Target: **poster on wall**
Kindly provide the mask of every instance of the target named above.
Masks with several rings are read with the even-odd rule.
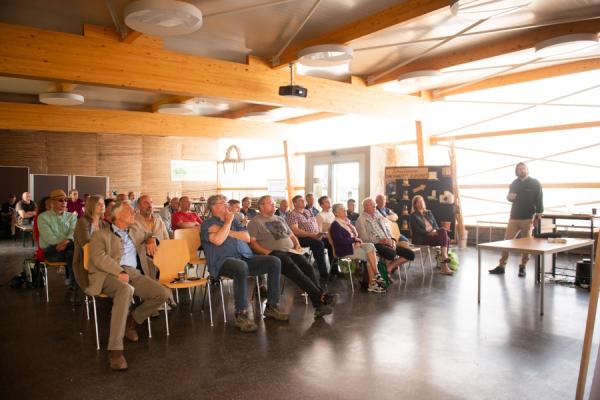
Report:
[[[171,181],[185,181],[208,182],[216,181],[217,171],[217,163],[214,161],[202,161],[180,160],[171,160]]]
[[[455,222],[456,218],[454,203],[454,194],[452,190],[453,185],[450,166],[425,166],[421,167],[386,167],[385,171],[386,193],[388,200],[388,206],[394,210],[399,216],[398,224],[402,233],[410,237],[409,216],[412,210],[412,199],[417,195],[421,195],[425,200],[426,208],[432,211],[439,225],[448,229],[451,237],[454,237]]]

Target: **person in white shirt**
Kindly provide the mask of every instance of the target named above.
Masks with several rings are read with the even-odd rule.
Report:
[[[319,205],[323,210],[316,215],[317,225],[318,223],[319,232],[328,232],[330,225],[335,221],[335,216],[331,210],[331,204],[330,199],[326,196],[321,196],[318,200]]]

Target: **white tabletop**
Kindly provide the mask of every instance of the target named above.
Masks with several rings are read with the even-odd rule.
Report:
[[[524,252],[532,254],[551,254],[570,250],[581,247],[593,245],[594,241],[591,239],[565,238],[567,243],[553,243],[544,238],[532,238],[523,238],[485,243],[478,244],[477,248],[484,249],[507,250],[511,251]]]

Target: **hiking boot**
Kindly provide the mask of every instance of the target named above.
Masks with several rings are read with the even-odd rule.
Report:
[[[136,322],[130,314],[127,321],[126,327],[125,336],[129,341],[134,342],[138,342],[139,338],[138,334],[136,329],[138,324]]]
[[[333,306],[337,303],[337,300],[338,296],[334,294],[324,293],[323,293],[321,297],[321,304],[323,304]]]
[[[289,315],[281,312],[276,305],[272,305],[267,303],[267,304],[264,311],[264,316],[272,318],[276,320],[283,321],[288,321],[289,317]]]
[[[525,277],[526,275],[526,269],[525,265],[519,265],[518,276],[519,277]]]
[[[386,293],[386,289],[384,288],[379,284],[375,281],[372,281],[367,290],[370,292],[377,293]]]
[[[321,304],[315,308],[314,317],[316,319],[332,313],[333,309],[332,306],[325,304]]]
[[[109,365],[112,370],[117,371],[124,371],[128,369],[128,365],[122,350],[109,350],[108,353]]]
[[[382,276],[378,273],[377,273],[374,278],[376,282],[380,284],[384,284],[386,283]]]
[[[505,274],[505,267],[503,266],[498,266],[490,270],[489,271],[490,274]]]
[[[245,309],[244,311],[236,311],[235,316],[235,326],[243,332],[248,333],[257,331],[257,326],[253,321],[249,319],[248,313]]]

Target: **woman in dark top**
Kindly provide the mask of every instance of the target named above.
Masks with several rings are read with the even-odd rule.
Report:
[[[412,243],[417,245],[440,246],[443,259],[441,266],[441,273],[445,275],[453,275],[453,271],[449,267],[448,248],[450,240],[446,230],[439,227],[431,211],[426,209],[424,200],[422,196],[416,194],[412,201],[412,211],[409,220],[410,226],[412,233]]]

